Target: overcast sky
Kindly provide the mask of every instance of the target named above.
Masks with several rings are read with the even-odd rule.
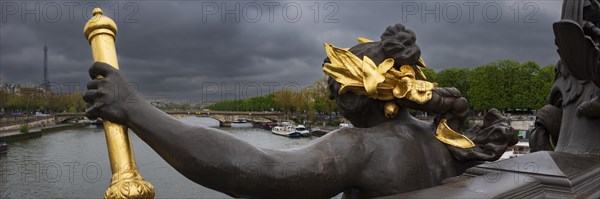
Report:
[[[49,80],[64,92],[72,82],[84,85],[88,80],[87,70],[92,63],[91,50],[81,31],[95,5],[100,5],[106,14],[118,23],[117,50],[122,72],[131,82],[135,82],[142,94],[150,99],[178,99],[195,101],[239,98],[267,93],[285,86],[307,86],[324,75],[320,67],[325,56],[323,41],[342,47],[350,47],[356,43],[356,38],[361,36],[377,41],[387,26],[401,22],[414,31],[424,59],[430,68],[438,71],[450,67],[474,67],[501,59],[512,59],[522,62],[532,60],[543,66],[558,61],[551,24],[560,19],[562,0],[532,1],[314,1],[292,1],[286,2],[264,1],[122,1],[97,3],[90,1],[29,1],[25,3],[2,0],[0,8],[0,62],[2,81],[33,84],[42,82],[44,40],[48,46]]]

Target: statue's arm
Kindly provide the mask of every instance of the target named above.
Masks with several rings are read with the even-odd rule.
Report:
[[[128,120],[127,125],[143,140],[147,143],[164,159],[177,170],[191,180],[204,186],[238,197],[264,197],[286,198],[297,196],[304,198],[316,198],[331,197],[345,189],[361,162],[351,160],[350,156],[360,160],[360,153],[349,154],[353,149],[353,141],[343,136],[336,135],[325,137],[306,147],[282,151],[278,150],[262,149],[237,138],[229,133],[217,129],[187,125],[175,119],[152,107],[148,107],[147,110],[140,110],[138,116]]]
[[[103,64],[95,64],[90,71],[90,76],[103,75],[104,79],[91,81],[84,99],[93,106],[86,113],[91,118],[100,117],[129,127],[164,159],[177,170],[191,180],[202,185],[237,197],[286,198],[292,197],[313,198],[331,197],[349,187],[362,163],[364,154],[359,136],[348,136],[343,133],[331,133],[302,148],[286,150],[277,150],[261,149],[218,129],[187,125],[150,105],[127,86],[127,82],[110,66]]]

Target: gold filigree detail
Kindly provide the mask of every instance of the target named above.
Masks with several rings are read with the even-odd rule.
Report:
[[[427,67],[427,66],[423,58],[421,57],[420,57],[415,65],[418,66],[420,66],[418,67],[413,67],[416,72],[417,77],[421,79],[421,80],[425,80],[427,79],[425,75],[420,68],[419,67],[421,67]],[[373,42],[375,41],[362,37],[358,37],[357,40],[360,43],[366,43]]]
[[[397,114],[400,108],[391,100],[403,98],[419,104],[423,104],[429,101],[432,97],[432,91],[435,87],[434,83],[426,81],[426,77],[419,67],[427,67],[424,61],[421,57],[415,65],[403,65],[398,69],[394,69],[394,60],[391,58],[386,59],[377,66],[369,57],[363,56],[362,60],[352,53],[346,48],[338,48],[330,44],[325,43],[325,49],[330,62],[324,64],[323,71],[329,76],[337,81],[341,86],[339,94],[350,92],[379,100],[388,101],[384,106],[384,113],[387,118],[394,118]],[[446,119],[442,119],[436,130],[436,138],[446,144],[462,148],[470,148],[476,146],[470,139],[448,127]],[[373,41],[363,38],[356,39],[361,43]]]
[[[357,40],[359,43],[366,43],[373,42],[375,41],[362,37],[358,37]]]
[[[361,59],[356,56],[347,49],[338,48],[330,44],[325,43],[325,49],[331,63],[326,63],[323,68],[324,72],[341,84],[340,95],[349,91],[357,94],[367,96],[375,99],[387,101],[397,98],[404,98],[422,105],[431,99],[432,94],[431,92],[435,86],[433,83],[416,79],[417,76],[421,76],[422,72],[420,70],[416,71],[414,66],[404,65],[397,69],[394,68],[394,60],[390,58],[386,59],[377,66],[369,57],[365,56]]]
[[[105,193],[104,197],[112,199],[140,198],[154,198],[155,194],[154,187],[149,183],[144,180],[140,173],[136,170],[126,170],[113,174],[112,181],[110,186]]]
[[[470,139],[463,135],[451,129],[447,124],[447,123],[446,119],[442,119],[438,126],[436,130],[436,138],[442,142],[447,144],[453,146],[461,148],[470,148],[475,146],[475,145]]]
[[[425,62],[422,57],[420,57],[416,64],[417,65],[421,67],[427,67]]]
[[[387,118],[395,118],[399,111],[399,107],[398,106],[395,102],[391,101],[388,101],[384,106],[384,113]]]

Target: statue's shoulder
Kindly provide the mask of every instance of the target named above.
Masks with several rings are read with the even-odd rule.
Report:
[[[397,136],[401,132],[404,134],[411,134],[414,132],[421,132],[425,129],[428,129],[429,125],[425,124],[415,124],[408,122],[390,122],[386,123],[383,123],[372,127],[366,128],[353,127],[337,129],[330,132],[328,135],[334,136],[371,137],[377,137],[382,136],[386,137],[393,136]]]
[[[347,128],[341,128],[333,130],[326,134],[324,137],[338,137],[357,136],[361,136],[361,131],[362,133],[364,128],[349,127],[345,127]]]
[[[351,127],[342,128],[331,131],[325,135],[321,137],[321,139],[330,141],[334,141],[348,143],[362,143],[373,138],[378,137],[382,135],[383,129],[379,128],[365,128]],[[380,129],[376,131],[375,129]]]

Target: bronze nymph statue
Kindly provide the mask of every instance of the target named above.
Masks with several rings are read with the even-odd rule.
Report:
[[[459,133],[468,111],[468,104],[455,88],[436,88],[434,84],[426,81],[418,67],[425,66],[416,43],[416,35],[401,24],[388,27],[378,42],[366,40],[347,50],[326,44],[328,56],[322,68],[329,76],[330,97],[336,100],[343,114],[356,128],[338,129],[299,148],[284,150],[264,149],[250,144],[218,129],[187,125],[152,106],[130,88],[128,82],[117,70],[107,63],[97,62],[88,70],[92,79],[87,86],[88,90],[83,99],[91,106],[86,113],[90,119],[101,118],[130,128],[168,163],[187,178],[206,187],[237,197],[260,198],[329,198],[343,192],[345,198],[370,198],[391,195],[440,185],[443,180],[459,175],[467,168],[485,161],[497,160],[509,145],[514,145],[517,139],[506,118],[492,110],[486,114],[484,124],[467,131],[463,135]],[[419,120],[408,113],[409,108],[440,114],[434,123]]]

